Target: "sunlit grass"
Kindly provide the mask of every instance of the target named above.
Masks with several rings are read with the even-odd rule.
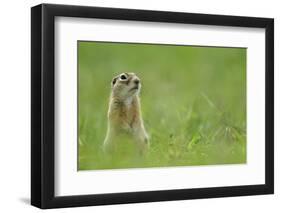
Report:
[[[221,48],[153,45],[143,45],[89,42],[79,42],[79,50],[79,131],[79,159],[78,163],[79,170],[145,167],[181,166],[246,163],[246,49],[238,48]],[[145,126],[150,136],[150,148],[147,154],[143,157],[137,155],[123,154],[112,156],[103,154],[101,147],[106,133],[107,121],[106,115],[110,90],[110,82],[114,75],[127,71],[136,73],[142,79],[141,105]]]

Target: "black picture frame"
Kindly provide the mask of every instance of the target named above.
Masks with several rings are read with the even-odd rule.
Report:
[[[98,7],[76,6],[46,4],[42,4],[31,8],[31,204],[43,209],[52,208],[115,204],[145,202],[163,201],[189,199],[206,198],[268,194],[274,193],[274,19],[264,18],[200,14],[157,11],[106,8]],[[152,191],[122,193],[62,196],[56,197],[54,194],[55,184],[54,180],[55,176],[54,163],[55,113],[54,56],[54,19],[59,16],[70,17],[93,18],[137,21],[190,24],[245,27],[256,28],[264,28],[266,33],[265,66],[266,101],[265,156],[265,184],[257,185],[235,186],[231,186],[207,188]]]

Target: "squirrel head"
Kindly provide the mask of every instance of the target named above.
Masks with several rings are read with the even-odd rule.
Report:
[[[112,79],[111,85],[112,87],[112,93],[113,97],[116,97],[120,99],[125,100],[134,96],[136,96],[139,94],[141,87],[141,83],[139,77],[134,73],[122,73]]]

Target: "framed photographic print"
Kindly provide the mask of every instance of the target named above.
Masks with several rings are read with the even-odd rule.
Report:
[[[274,20],[269,18],[244,17],[140,10],[119,9],[95,7],[43,4],[31,8],[31,59],[32,120],[31,161],[31,204],[41,208],[51,208],[191,199],[264,194],[271,194],[274,190],[274,154],[273,150],[274,130]]]

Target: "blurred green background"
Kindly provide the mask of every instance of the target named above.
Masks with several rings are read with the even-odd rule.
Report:
[[[78,41],[79,105],[79,115],[78,166],[79,170],[149,167],[184,166],[199,165],[228,164],[246,163],[246,48],[228,48],[189,46],[161,45],[114,43]],[[108,103],[112,78],[123,72],[135,72],[142,80],[141,102],[143,117],[146,129],[150,136],[150,149],[145,157],[120,156],[113,158],[102,153],[102,144],[106,134]]]

